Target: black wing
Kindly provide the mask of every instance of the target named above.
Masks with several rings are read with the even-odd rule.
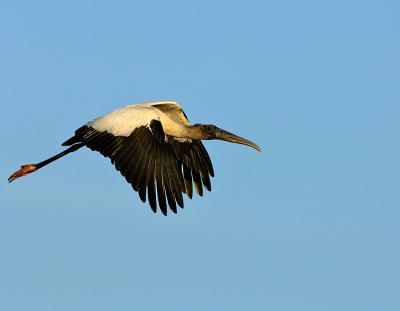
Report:
[[[129,137],[121,136],[115,136],[106,132],[100,132],[89,126],[84,126],[75,131],[75,136],[63,143],[64,147],[77,143],[83,143],[92,150],[100,152],[103,156],[108,157],[118,170],[138,193],[142,201],[146,203],[146,196],[153,211],[157,212],[157,200],[160,209],[164,215],[167,215],[167,201],[171,210],[176,213],[178,204],[182,209],[184,205],[182,193],[186,193],[190,199],[193,193],[192,184],[194,184],[196,192],[201,196],[203,195],[203,186],[211,192],[211,184],[209,176],[214,176],[212,164],[207,151],[200,140],[181,142],[169,137],[166,141],[161,122],[153,119],[148,127],[144,126],[136,128]]]
[[[213,167],[209,156],[201,140],[190,140],[174,139],[174,137],[168,137],[168,140],[173,147],[178,158],[182,165],[185,185],[185,190],[190,199],[193,196],[192,183],[193,181],[197,193],[201,196],[203,195],[203,191],[202,184],[209,191],[211,191],[211,187],[210,176],[214,176]],[[172,120],[179,124],[190,126],[188,118],[180,106],[175,103],[161,103],[153,105],[153,106],[161,111]]]
[[[75,132],[75,136],[63,143],[63,145],[71,145],[75,143],[82,142],[92,150],[100,152],[104,157],[109,157],[116,168],[132,186],[134,190],[138,192],[142,201],[145,202],[147,197],[153,211],[156,212],[157,208],[157,196],[158,198],[158,204],[163,214],[167,215],[167,202],[173,212],[177,212],[176,203],[183,208],[184,206],[182,195],[185,191],[180,161],[179,162],[171,145],[166,142],[164,132],[161,124],[158,120],[153,120],[148,127],[144,126],[136,128],[129,137],[115,136],[106,132],[99,132],[89,126],[84,126],[80,128]]]
[[[169,140],[182,166],[184,179],[185,189],[186,194],[192,199],[192,184],[194,184],[196,192],[201,196],[203,195],[203,189],[202,184],[209,191],[211,191],[211,185],[210,176],[214,178],[214,172],[211,160],[204,146],[200,140],[191,140],[183,142],[173,139],[169,139]]]

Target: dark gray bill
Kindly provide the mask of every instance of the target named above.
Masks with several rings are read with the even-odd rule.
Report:
[[[251,147],[255,149],[260,152],[261,152],[261,148],[259,146],[252,142],[248,140],[238,136],[234,134],[219,128],[217,128],[215,134],[215,138],[218,139],[230,142],[235,143],[246,145]]]

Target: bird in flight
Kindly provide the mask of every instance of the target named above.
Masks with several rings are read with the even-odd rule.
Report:
[[[12,174],[7,181],[11,182],[20,177],[25,176],[84,146],[99,152],[105,157],[111,158],[111,162],[138,194],[142,201],[146,203],[146,196],[153,212],[157,212],[157,200],[159,208],[163,214],[167,216],[167,202],[172,212],[177,213],[177,204],[183,209],[184,205],[182,194],[185,193],[191,200],[193,193],[193,186],[199,196],[203,196],[203,187],[211,192],[210,176],[214,178],[214,172],[211,160],[201,140],[209,140],[216,139],[246,145],[260,151],[260,147],[250,141],[212,125],[190,124],[186,115],[178,103],[171,101],[160,101],[138,104],[133,104],[112,111],[89,122],[75,131],[75,135],[61,144],[69,148],[39,163],[22,165],[20,169]]]

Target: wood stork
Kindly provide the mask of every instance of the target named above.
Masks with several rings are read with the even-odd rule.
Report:
[[[167,202],[172,212],[177,213],[176,202],[182,209],[184,205],[182,192],[192,199],[193,185],[198,195],[203,196],[203,187],[211,192],[210,176],[214,177],[214,170],[208,154],[201,140],[217,139],[249,146],[261,152],[261,148],[254,143],[228,132],[213,125],[190,124],[186,115],[178,103],[171,101],[159,101],[139,104],[133,104],[115,110],[89,122],[75,131],[75,135],[61,145],[70,147],[62,152],[39,163],[24,165],[9,177],[8,181],[11,182],[20,177],[25,176],[84,146],[101,153],[104,157],[108,157],[118,170],[138,193],[141,200],[146,203],[146,195],[151,208],[155,213],[157,209],[157,196],[160,211],[167,216]]]

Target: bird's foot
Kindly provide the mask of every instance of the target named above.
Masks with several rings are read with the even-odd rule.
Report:
[[[25,176],[37,170],[38,169],[37,165],[33,164],[29,164],[25,165],[22,165],[20,169],[12,174],[8,179],[9,184],[10,183],[16,179],[20,177]]]

